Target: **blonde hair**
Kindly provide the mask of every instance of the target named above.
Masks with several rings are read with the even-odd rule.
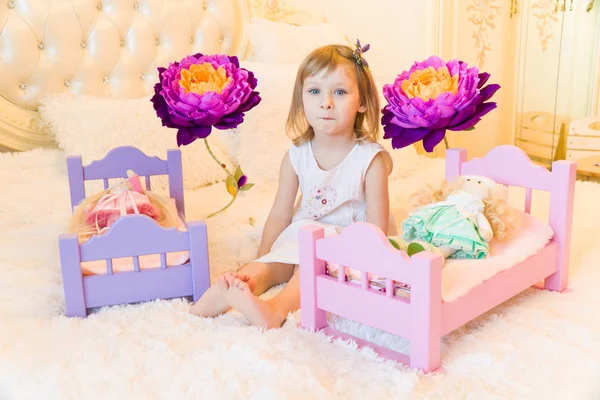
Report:
[[[352,67],[355,73],[360,99],[360,104],[366,108],[365,113],[357,113],[354,125],[354,134],[357,141],[365,140],[371,142],[376,142],[379,134],[380,109],[378,91],[370,71],[355,61],[354,52],[350,47],[343,45],[328,45],[316,49],[307,56],[300,66],[297,73],[289,113],[286,124],[286,132],[297,146],[311,140],[314,136],[314,130],[309,124],[305,115],[302,98],[303,85],[306,78],[324,70],[329,73],[344,65]]]
[[[501,241],[509,237],[519,224],[518,214],[497,191],[490,190],[489,196],[483,200],[485,207],[483,213],[488,220],[492,229],[495,238]],[[415,208],[420,206],[437,202],[443,201],[451,194],[461,189],[466,180],[460,178],[451,182],[443,180],[436,186],[428,184],[424,189],[412,195],[409,199],[411,208]]]
[[[69,226],[68,232],[77,234],[79,243],[85,243],[93,236],[98,234],[96,227],[86,222],[86,217],[88,213],[97,203],[101,197],[109,193],[110,189],[107,189],[98,193],[85,198],[82,202],[75,207]],[[158,210],[158,216],[154,219],[161,227],[166,228],[177,227],[181,220],[175,205],[170,198],[148,191],[142,189],[143,194],[147,196],[149,200]]]

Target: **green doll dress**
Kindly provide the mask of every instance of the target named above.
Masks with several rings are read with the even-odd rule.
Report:
[[[415,240],[424,241],[438,247],[446,246],[457,250],[447,258],[461,259],[481,259],[489,256],[489,244],[481,236],[475,222],[477,214],[482,213],[485,205],[469,193],[460,191],[447,197],[446,201],[439,202],[420,207],[413,211],[402,224],[403,239],[408,242]]]

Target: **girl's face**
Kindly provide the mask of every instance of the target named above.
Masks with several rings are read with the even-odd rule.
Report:
[[[302,97],[305,114],[316,135],[323,135],[332,136],[353,134],[354,124],[357,112],[366,112],[366,107],[360,104],[360,97],[354,70],[349,66],[341,66],[329,73],[324,70],[314,75],[309,76],[304,80]]]

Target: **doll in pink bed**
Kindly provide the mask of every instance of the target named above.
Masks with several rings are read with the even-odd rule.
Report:
[[[102,234],[112,226],[116,220],[123,216],[131,214],[139,214],[148,216],[164,227],[172,227],[182,225],[174,203],[169,199],[144,189],[139,177],[132,171],[128,171],[128,179],[106,190],[85,198],[76,208],[72,219],[70,231],[78,234],[80,243],[88,240],[95,235]]]
[[[427,187],[411,197],[413,208],[402,224],[403,235],[399,241],[410,256],[421,251],[429,251],[441,254],[446,258],[467,259],[480,259],[489,257],[489,243],[494,238],[500,241],[505,240],[512,234],[519,224],[519,214],[507,204],[505,187],[484,176],[469,175],[460,177],[452,182],[443,181],[440,187]]]

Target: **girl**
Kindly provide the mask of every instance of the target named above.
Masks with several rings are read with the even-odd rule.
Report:
[[[357,44],[356,50],[340,45],[329,45],[314,50],[302,63],[297,74],[286,129],[293,142],[281,163],[278,189],[274,203],[264,227],[257,260],[243,267],[236,273],[228,273],[220,277],[191,308],[190,312],[196,315],[210,317],[218,315],[232,307],[238,309],[252,324],[269,328],[280,327],[289,313],[300,308],[300,287],[298,271],[298,229],[304,224],[322,224],[328,234],[357,221],[367,221],[376,225],[386,234],[391,221],[388,194],[388,176],[392,168],[391,156],[377,143],[380,111],[377,89],[361,53],[369,48]],[[285,282],[289,282],[274,298],[265,301],[257,297],[271,287]],[[302,194],[298,204],[294,205],[299,187]]]

